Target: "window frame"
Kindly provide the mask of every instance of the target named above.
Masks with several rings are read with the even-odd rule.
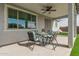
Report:
[[[17,15],[18,14],[17,10],[11,8],[7,8],[7,13],[10,12],[8,10],[16,11],[16,19],[15,17],[16,20],[16,24],[17,22],[18,17],[17,19],[18,16]],[[8,25],[7,29],[17,29],[18,27],[17,23],[16,26],[16,28],[9,28],[9,25]],[[10,16],[11,19],[10,15],[8,13],[7,16],[8,17],[7,20],[7,24],[9,24],[8,22]],[[12,16],[12,18],[13,18],[13,17]]]
[[[5,27],[4,25],[4,31],[9,31],[7,30],[12,31],[17,31],[22,30],[20,31],[24,30],[22,31],[27,30],[35,30],[39,27],[37,27],[38,23],[38,15],[29,11],[28,11],[25,9],[16,7],[16,6],[5,4],[4,11],[5,15],[4,13],[5,19],[5,25],[4,23]],[[18,29],[9,29],[8,26],[8,8],[9,8],[23,12],[33,15],[37,16],[36,17],[36,28],[34,29],[27,29],[29,28],[22,29],[16,28]]]

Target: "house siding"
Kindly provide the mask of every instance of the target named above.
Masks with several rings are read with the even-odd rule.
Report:
[[[20,31],[10,31],[8,30],[4,31],[4,26],[5,28],[4,23],[5,23],[4,18],[5,20],[4,15],[4,4],[0,4],[0,46],[13,43],[21,41],[24,41],[28,39],[27,31],[22,31],[24,30]]]
[[[47,33],[49,29],[50,31],[52,28],[52,23],[51,19],[45,19],[45,30]]]
[[[0,4],[0,31],[3,31],[4,29],[4,4]]]
[[[45,17],[40,15],[38,17],[38,31],[41,32],[41,30],[45,28]]]
[[[5,20],[4,13],[5,15],[4,10],[4,4],[0,4],[0,46],[9,44],[17,42],[24,41],[28,39],[29,39],[27,33],[27,29],[26,31],[24,30],[20,31],[20,30],[15,31],[17,30],[13,30],[9,31],[8,28],[5,32]],[[44,18],[44,17],[39,15],[38,18],[37,25],[39,33],[43,27],[44,29],[45,25],[44,21],[45,23]]]

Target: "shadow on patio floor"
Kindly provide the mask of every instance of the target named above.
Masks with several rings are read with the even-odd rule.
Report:
[[[40,47],[45,47],[45,48],[47,47],[36,44],[34,42],[30,42],[28,43],[24,43],[20,44],[22,43],[16,43],[20,46],[23,46],[29,48],[32,52],[33,50],[35,45],[42,46]],[[47,45],[56,46],[52,48],[54,49],[50,49],[52,50],[55,50],[56,47],[62,47],[68,48],[68,45],[57,43],[59,44],[54,43],[53,44],[49,44]]]
[[[16,43],[20,46],[28,47],[32,52],[34,48],[34,43],[24,43],[20,44],[22,43]]]

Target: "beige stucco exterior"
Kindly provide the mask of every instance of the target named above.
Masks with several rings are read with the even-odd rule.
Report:
[[[37,22],[37,26],[36,30],[37,28],[40,33],[42,31],[40,30],[44,28],[48,30],[49,27],[50,29],[51,27],[51,23],[53,22],[50,23],[48,22],[48,28],[46,27],[46,22],[45,24],[46,20],[45,19],[49,17],[50,17],[52,21],[54,17],[55,18],[61,17],[66,15],[70,16],[68,17],[69,19],[68,18],[69,21],[69,25],[68,23],[69,27],[69,37],[68,35],[69,39],[68,37],[70,47],[72,47],[73,38],[74,34],[74,30],[73,29],[75,28],[73,20],[75,20],[74,14],[73,10],[74,12],[74,8],[70,9],[70,7],[74,7],[74,5],[70,4],[65,4],[67,3],[63,4],[57,4],[56,2],[55,7],[57,11],[50,14],[42,14],[40,10],[41,9],[41,5],[44,5],[42,4],[36,4],[38,3],[34,4],[29,4],[31,3],[27,4],[23,4],[19,3],[20,4],[13,3],[15,4],[7,4],[13,6],[14,9],[16,7],[17,10],[19,7],[20,10],[24,10],[30,13],[37,15],[36,24]],[[28,33],[29,30],[33,30],[32,29],[28,29],[22,30],[24,29],[18,30],[20,29],[16,30],[11,30],[7,29],[7,13],[6,15],[7,11],[5,7],[6,4],[0,4],[0,46],[13,43],[21,41],[24,41],[28,39],[27,31]],[[70,6],[69,8],[67,7]],[[71,30],[72,28],[72,32]]]
[[[20,41],[24,41],[28,39],[28,38],[27,32],[32,29],[27,29],[21,30],[23,29],[19,30],[20,29],[16,30],[13,30],[5,29],[5,25],[6,26],[5,23],[7,24],[7,22],[5,22],[5,16],[4,14],[7,14],[3,12],[6,10],[4,10],[5,6],[4,8],[5,4],[0,4],[0,46],[8,44],[15,43]],[[45,27],[45,17],[40,15],[38,15],[36,22],[37,20],[37,28],[40,33],[41,31],[41,29]],[[7,20],[7,19],[6,18],[6,20]],[[6,28],[7,28],[8,27],[6,27]]]

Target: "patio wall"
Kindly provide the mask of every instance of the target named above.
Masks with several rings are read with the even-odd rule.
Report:
[[[47,31],[52,29],[53,23],[52,25],[53,20],[49,19],[45,19],[45,29],[46,33]]]
[[[4,28],[4,4],[0,4],[0,30],[1,32]]]
[[[22,31],[24,30],[20,31],[19,30],[17,31],[10,31],[8,30],[4,31],[4,4],[0,4],[0,46],[13,43],[26,40],[28,39],[27,31]],[[38,27],[38,30],[41,31],[42,27],[43,29],[45,25],[44,22],[44,17],[43,17],[39,15],[38,20],[38,25],[37,23]]]
[[[37,23],[38,27],[38,31],[41,32],[42,29],[45,28],[45,18],[42,16],[38,16],[38,25]]]

